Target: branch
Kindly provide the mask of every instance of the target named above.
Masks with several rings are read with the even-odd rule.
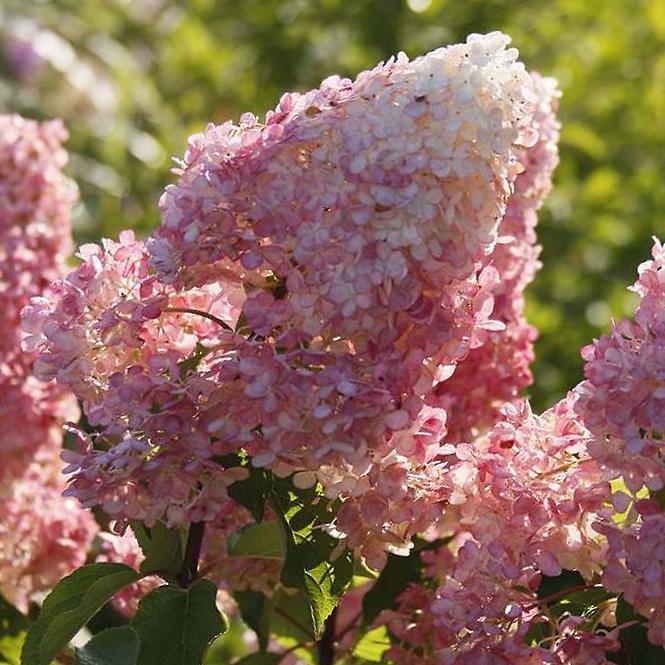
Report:
[[[176,307],[167,307],[162,311],[173,313],[186,313],[200,316],[214,322],[226,330],[233,333],[233,329],[226,323],[223,320],[208,312],[194,308]]]
[[[602,588],[601,585],[581,584],[580,585],[572,586],[539,599],[532,604],[528,605],[526,609],[531,609],[543,604],[547,604],[553,601],[566,596],[570,593],[574,593],[589,590],[596,588]]]
[[[334,665],[335,661],[335,636],[336,626],[337,608],[335,608],[325,622],[324,630],[318,643],[318,659],[319,665]]]
[[[185,554],[181,570],[177,573],[176,578],[179,585],[183,588],[187,588],[197,579],[198,573],[198,567],[201,550],[205,528],[205,522],[194,522],[190,526],[185,550]]]

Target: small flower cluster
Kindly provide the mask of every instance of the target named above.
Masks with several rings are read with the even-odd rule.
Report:
[[[46,291],[49,283],[64,271],[64,258],[71,248],[70,208],[76,199],[76,188],[61,172],[68,157],[61,144],[68,136],[60,121],[40,123],[12,115],[0,115],[0,326],[2,330],[0,341],[0,507],[0,592],[24,611],[36,593],[44,591],[85,561],[87,550],[96,530],[95,521],[72,500],[60,497],[65,485],[58,473],[58,454],[62,440],[62,425],[67,420],[78,418],[79,412],[74,398],[54,383],[44,384],[31,375],[32,354],[20,353],[20,312],[30,298]]]
[[[527,403],[506,407],[502,418],[487,435],[476,440],[475,445],[458,444],[445,481],[451,489],[450,505],[441,528],[454,535],[451,544],[422,554],[427,568],[429,587],[411,586],[401,597],[398,609],[379,617],[401,642],[388,653],[395,662],[407,664],[425,661],[451,665],[485,663],[606,663],[605,652],[618,649],[617,634],[596,635],[580,617],[570,616],[555,625],[541,610],[541,602],[536,593],[543,576],[556,577],[563,569],[578,570],[588,581],[600,570],[606,551],[606,540],[593,528],[598,516],[603,513],[611,491],[595,462],[581,458],[588,433],[578,424],[574,409],[575,394],[570,395],[540,417],[532,414]],[[542,645],[533,643],[529,635],[542,623],[554,631]]]
[[[592,434],[588,444],[588,452],[606,471],[608,476],[623,483],[625,491],[617,491],[613,498],[613,510],[622,517],[618,520],[602,519],[596,528],[607,537],[609,546],[607,564],[602,577],[603,585],[611,591],[619,593],[640,613],[648,619],[648,635],[651,643],[665,646],[665,603],[662,598],[665,579],[665,514],[661,497],[665,479],[664,441],[665,433],[665,247],[656,239],[652,251],[652,259],[638,266],[639,277],[632,289],[640,298],[633,321],[624,320],[614,324],[611,334],[603,337],[583,349],[586,379],[578,388],[577,411]],[[645,485],[653,497],[645,498],[638,493]]]
[[[14,479],[0,490],[0,594],[25,613],[35,595],[51,588],[63,577],[85,563],[88,549],[97,531],[97,525],[89,512],[81,509],[75,500],[62,498],[64,485],[57,468],[57,459],[39,459],[28,466],[20,477]]]
[[[602,575],[602,583],[610,591],[619,593],[641,614],[648,619],[648,638],[654,644],[665,647],[665,514],[645,500],[641,508],[641,520],[622,529],[612,523],[604,523],[602,531],[608,536],[609,548],[607,563]]]
[[[665,430],[665,250],[659,241],[655,241],[652,260],[644,263],[639,267],[639,278],[633,289],[641,298],[633,321],[624,320],[613,325],[612,334],[601,338],[583,349],[586,381],[579,386],[580,398],[577,410],[595,437],[589,447],[590,454],[617,477],[622,477],[628,488],[637,492],[644,484],[653,491],[665,486],[665,461],[663,457]]]
[[[61,144],[68,135],[59,121],[39,123],[13,115],[0,115],[0,322],[3,332],[0,342],[0,392],[3,397],[0,407],[0,450],[3,456],[0,478],[19,474],[40,448],[54,450],[61,440],[60,427],[64,419],[77,418],[77,408],[72,398],[53,385],[44,385],[32,378],[30,367],[32,357],[20,353],[21,330],[20,313],[30,298],[46,291],[51,281],[62,274],[65,257],[71,246],[70,209],[76,198],[75,186],[61,172],[68,158]],[[31,425],[16,428],[18,422]]]

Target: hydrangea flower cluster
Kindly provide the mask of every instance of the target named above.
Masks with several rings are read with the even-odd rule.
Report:
[[[55,386],[41,384],[32,377],[30,367],[32,358],[20,353],[21,330],[20,313],[30,298],[46,291],[49,285],[64,270],[64,259],[71,249],[70,209],[76,198],[76,188],[61,172],[68,158],[61,144],[68,136],[60,121],[39,123],[13,115],[0,115],[0,323],[4,332],[0,341],[0,391],[3,397],[0,407],[0,449],[3,455],[0,477],[18,474],[40,448],[55,450],[61,439],[60,426],[65,419],[77,419],[77,409],[73,398]],[[15,428],[17,422],[30,423],[29,427]]]
[[[20,339],[20,311],[30,298],[43,292],[62,272],[65,257],[71,252],[70,210],[77,197],[75,185],[61,172],[68,159],[62,144],[68,135],[60,120],[40,123],[13,115],[1,115],[0,120],[0,301],[3,321],[12,332],[1,340],[3,354],[15,350]]]
[[[77,496],[85,506],[100,504],[111,517],[121,520],[137,519],[152,527],[162,517],[172,526],[181,526],[192,521],[213,520],[224,513],[226,498],[225,487],[244,476],[241,469],[226,470],[212,458],[228,450],[212,444],[202,415],[215,389],[214,369],[205,355],[194,373],[181,364],[194,354],[204,354],[214,347],[221,356],[233,351],[234,335],[219,326],[233,326],[240,312],[236,302],[242,295],[238,288],[215,286],[176,293],[172,287],[160,285],[150,273],[145,246],[129,232],[123,232],[118,242],[105,241],[104,247],[83,246],[79,252],[80,266],[53,287],[59,305],[53,311],[47,298],[37,298],[23,311],[24,329],[29,332],[23,347],[30,350],[46,343],[50,352],[40,354],[34,368],[38,377],[44,380],[56,378],[81,399],[90,424],[102,430],[111,448],[94,449],[88,437],[79,436],[80,451],[63,451],[63,458],[69,463],[64,472],[78,472],[66,493]],[[184,311],[191,308],[206,315],[202,316]]]
[[[88,549],[98,529],[92,515],[82,509],[74,499],[66,499],[61,496],[65,485],[58,474],[57,459],[41,459],[29,465],[22,475],[0,490],[0,593],[23,612],[27,611],[36,594],[50,589],[64,576],[85,563]]]
[[[640,298],[633,321],[624,320],[614,324],[611,333],[583,349],[586,381],[578,386],[577,411],[592,434],[588,444],[588,454],[605,469],[608,476],[624,484],[624,490],[616,492],[613,498],[615,512],[622,515],[622,520],[601,520],[596,529],[606,535],[609,545],[607,565],[602,578],[605,588],[620,593],[639,612],[648,619],[648,636],[654,644],[665,645],[665,605],[662,592],[665,575],[665,559],[663,555],[663,537],[665,533],[665,514],[663,510],[662,489],[665,484],[665,463],[663,457],[663,438],[665,434],[665,249],[660,241],[655,239],[651,259],[639,265],[638,279],[632,288]],[[651,499],[637,493],[646,486],[651,494]]]
[[[551,82],[528,74],[503,34],[491,33],[410,61],[402,54],[351,81],[332,76],[308,94],[287,94],[263,122],[248,113],[239,122],[213,126],[191,138],[175,184],[167,188],[160,202],[164,222],[143,247],[126,231],[118,241],[80,249],[81,265],[54,288],[54,296],[34,301],[25,313],[26,348],[38,350],[37,376],[58,381],[74,390],[99,433],[66,458],[73,477],[68,491],[88,506],[99,504],[119,522],[137,518],[150,524],[165,516],[170,526],[214,520],[225,502],[225,487],[238,480],[239,469],[223,469],[214,458],[243,449],[255,465],[305,484],[322,483],[328,496],[345,501],[335,529],[374,566],[381,567],[388,549],[405,550],[412,534],[437,520],[444,494],[438,457],[445,436],[448,404],[462,403],[462,388],[445,383],[470,351],[487,343],[503,348],[491,339],[521,307],[522,290],[537,264],[533,224],[556,161],[555,90]],[[475,426],[491,423],[498,400],[512,400],[525,381],[532,334],[521,319],[505,334],[516,341],[515,350],[487,362],[504,370],[498,395],[476,400]]]
[[[540,417],[532,414],[527,402],[506,407],[501,419],[487,435],[470,444],[458,444],[444,481],[450,488],[450,505],[441,528],[453,534],[453,542],[437,551],[423,554],[433,585],[430,590],[412,586],[401,598],[399,609],[380,618],[403,643],[391,656],[399,663],[417,662],[423,643],[429,648],[432,662],[461,664],[468,663],[596,662],[591,653],[603,654],[610,646],[575,624],[575,616],[558,626],[545,648],[528,643],[527,637],[537,624],[551,621],[540,610],[536,591],[543,576],[556,577],[565,569],[580,571],[588,581],[599,572],[606,553],[606,541],[593,527],[610,497],[610,487],[595,462],[582,455],[587,434],[574,413],[575,394],[571,394]],[[427,621],[413,623],[413,614],[419,610],[427,616]],[[578,660],[560,659],[561,654],[571,652],[581,654]]]
[[[652,260],[644,263],[639,267],[639,278],[633,288],[640,298],[634,321],[625,320],[614,324],[611,335],[603,337],[583,349],[586,381],[579,386],[580,400],[577,410],[594,436],[588,451],[617,477],[622,477],[629,489],[636,491],[645,485],[652,490],[660,490],[665,484],[665,461],[663,457],[663,440],[665,432],[665,250],[659,241],[655,241]]]
[[[55,384],[44,384],[31,375],[32,355],[20,352],[20,311],[33,296],[46,292],[51,281],[63,273],[65,257],[71,249],[70,209],[76,198],[76,188],[62,173],[68,157],[61,145],[68,135],[60,121],[40,123],[12,115],[0,115],[0,326],[3,332],[0,342],[0,452],[0,592],[24,611],[35,593],[44,591],[85,561],[87,549],[96,531],[94,519],[71,499],[63,499],[64,481],[58,474],[58,455],[62,440],[62,425],[67,420],[78,419],[79,413],[74,397]]]
[[[647,506],[641,520],[622,529],[611,523],[605,524],[603,531],[607,536],[609,544],[608,560],[602,576],[603,585],[612,592],[620,593],[637,611],[648,619],[648,637],[653,644],[665,646],[665,605],[663,598],[665,587],[665,514],[660,511],[651,511]]]

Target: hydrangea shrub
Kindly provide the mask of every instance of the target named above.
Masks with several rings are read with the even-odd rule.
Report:
[[[163,222],[145,242],[126,230],[117,239],[78,248],[78,266],[65,271],[74,190],[63,174],[62,126],[0,116],[0,211],[2,298],[7,338],[2,340],[2,434],[7,492],[0,524],[0,592],[24,613],[61,577],[23,641],[22,663],[38,665],[69,657],[68,642],[108,603],[122,627],[100,632],[73,654],[78,663],[202,663],[209,643],[226,630],[225,615],[244,621],[252,651],[238,663],[555,664],[638,663],[665,655],[665,538],[663,437],[665,418],[665,251],[656,239],[652,259],[639,267],[636,316],[582,350],[586,379],[542,415],[534,414],[522,391],[530,384],[535,331],[524,316],[524,290],[538,270],[537,213],[552,185],[559,132],[556,81],[527,71],[505,35],[491,32],[410,61],[402,54],[351,80],[330,76],[313,92],[285,94],[263,120],[249,114],[193,136],[158,204]],[[57,474],[59,452],[66,482]]]

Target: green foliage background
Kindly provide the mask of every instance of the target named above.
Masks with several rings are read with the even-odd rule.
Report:
[[[274,106],[283,90],[311,88],[331,72],[352,75],[402,49],[412,57],[444,44],[461,40],[469,33],[500,29],[511,35],[528,67],[558,78],[564,93],[559,114],[564,125],[556,187],[540,217],[544,267],[529,293],[529,317],[541,329],[533,395],[538,408],[549,404],[580,379],[579,347],[608,329],[610,317],[632,312],[633,300],[624,287],[633,281],[637,264],[647,258],[652,234],[663,234],[665,147],[665,2],[661,0],[408,0],[53,0],[0,0],[0,108],[38,117],[62,116],[70,128],[71,172],[82,190],[82,202],[75,214],[77,240],[96,240],[130,226],[145,234],[159,222],[155,203],[164,184],[170,181],[169,156],[182,154],[187,135],[201,129],[207,121],[220,122],[250,110],[260,114]],[[21,80],[8,57],[30,41],[42,62]]]

